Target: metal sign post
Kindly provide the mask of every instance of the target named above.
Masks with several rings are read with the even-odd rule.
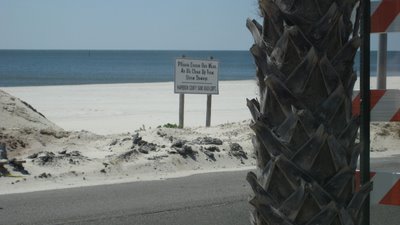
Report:
[[[184,93],[180,93],[179,96],[179,123],[178,128],[183,128],[184,126],[184,105],[185,97]],[[182,55],[182,58],[185,58],[185,55]]]
[[[370,0],[362,0],[360,7],[362,16],[361,21],[361,37],[362,37],[360,57],[360,87],[361,109],[360,140],[362,147],[362,152],[360,156],[360,167],[361,183],[364,184],[370,181],[370,176],[370,32],[371,28],[370,11],[371,11],[370,4]],[[363,212],[362,225],[370,225],[370,199],[369,194],[365,201]]]
[[[182,128],[184,127],[184,103],[185,95],[183,94],[179,94],[179,126],[177,127]]]
[[[212,99],[212,95],[208,94],[210,95],[207,95],[207,102],[206,117],[206,127],[210,127],[211,121],[211,111]]]
[[[213,95],[209,94],[207,96],[207,100],[206,117],[206,127],[210,127],[211,121],[211,112],[212,100],[212,96]],[[211,55],[210,60],[213,60],[213,58]]]
[[[385,90],[386,88],[387,65],[387,33],[380,33],[379,36],[379,43],[378,56],[377,61],[378,59],[377,76],[377,89]]]

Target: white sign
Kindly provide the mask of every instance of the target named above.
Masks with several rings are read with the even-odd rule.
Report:
[[[194,60],[182,58],[177,58],[175,66],[175,93],[192,94],[219,94],[218,81],[218,70],[219,66],[218,61],[208,60]]]

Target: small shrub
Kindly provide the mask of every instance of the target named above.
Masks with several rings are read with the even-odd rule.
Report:
[[[165,124],[161,127],[168,128],[178,128],[178,125],[176,124],[166,123],[168,124]]]

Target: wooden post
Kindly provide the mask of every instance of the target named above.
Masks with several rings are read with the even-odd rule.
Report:
[[[210,127],[211,121],[211,110],[212,100],[212,96],[213,95],[209,94],[207,96],[207,102],[206,117],[206,127]]]
[[[184,103],[185,95],[183,94],[179,94],[179,128],[183,128],[184,126]]]

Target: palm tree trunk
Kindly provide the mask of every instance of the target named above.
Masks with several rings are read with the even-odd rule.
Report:
[[[369,182],[356,191],[354,176],[360,151],[360,144],[355,142],[360,119],[352,117],[352,91],[357,77],[353,69],[354,58],[360,43],[358,32],[358,22],[352,23],[351,15],[358,2],[357,0],[259,0],[259,7],[264,20],[262,25],[254,20],[248,20],[247,25],[256,41],[250,50],[254,57],[257,68],[257,76],[260,94],[260,99],[247,100],[253,119],[251,126],[255,133],[253,142],[257,157],[257,174],[250,172],[247,177],[255,195],[249,202],[256,208],[252,214],[252,223],[256,225],[306,225],[310,224],[329,225],[359,225],[362,214],[360,210],[373,185]]]

